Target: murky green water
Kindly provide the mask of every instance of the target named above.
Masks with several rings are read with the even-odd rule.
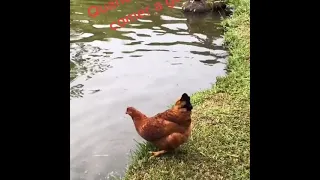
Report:
[[[180,2],[174,10],[166,7],[156,14],[153,5],[157,0],[132,1],[132,3],[121,5],[117,8],[93,19],[88,17],[87,10],[90,5],[102,5],[108,1],[71,0],[70,29],[70,65],[71,69],[70,96],[71,111],[70,120],[71,131],[70,138],[70,171],[72,180],[85,179],[91,180],[98,179],[106,179],[112,174],[116,175],[123,174],[128,160],[128,154],[135,146],[135,140],[142,141],[135,131],[131,118],[125,115],[126,106],[134,106],[149,116],[164,110],[178,98],[184,92],[191,94],[199,90],[209,88],[217,76],[224,75],[226,53],[222,47],[222,30],[219,24],[222,18],[219,13],[214,15],[210,14],[202,17],[184,15],[179,8]],[[114,31],[109,28],[110,23],[135,11],[150,6],[150,16],[146,17]],[[165,0],[160,0],[161,4],[165,4]]]

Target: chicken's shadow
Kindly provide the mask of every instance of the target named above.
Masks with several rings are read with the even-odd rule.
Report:
[[[190,161],[194,161],[195,159],[204,158],[204,156],[202,154],[197,151],[189,151],[191,150],[185,147],[180,147],[176,149],[176,150],[168,152],[156,158],[165,159],[169,159],[173,158],[177,160],[183,160],[185,162]]]
[[[183,160],[184,162],[197,160],[207,158],[207,157],[202,154],[198,151],[188,147],[188,143],[181,146],[173,151],[170,151],[157,157],[152,158],[150,152],[153,151],[160,151],[154,145],[148,142],[139,142],[135,141],[137,142],[137,147],[136,151],[132,152],[133,153],[132,155],[137,159],[148,161],[153,160],[163,160],[170,159]]]

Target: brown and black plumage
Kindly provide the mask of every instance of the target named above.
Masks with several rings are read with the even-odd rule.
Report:
[[[136,129],[138,133],[141,137],[155,145],[160,151],[151,152],[154,157],[158,156],[162,154],[175,149],[187,141],[191,133],[192,125],[191,117],[191,113],[193,108],[190,101],[190,98],[185,92],[176,102],[172,108],[167,110],[152,117],[148,117],[133,107],[128,107],[126,114],[130,115],[134,123]]]

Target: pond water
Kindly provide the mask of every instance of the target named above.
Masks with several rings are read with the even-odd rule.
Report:
[[[94,18],[88,17],[88,7],[92,5],[102,5],[108,1],[92,0],[71,0],[70,25],[70,125],[70,179],[74,180],[85,179],[90,180],[107,179],[113,175],[118,176],[124,173],[128,160],[129,150],[134,150],[136,141],[143,141],[136,132],[131,119],[125,113],[127,106],[133,106],[150,116],[163,111],[185,92],[191,94],[200,90],[210,88],[215,81],[216,77],[224,75],[227,53],[223,48],[222,28],[219,22],[224,18],[220,13],[210,14],[199,16],[182,14],[181,9],[181,3],[176,4],[177,7],[171,9],[165,6],[165,0],[159,0],[164,6],[162,11],[156,12],[153,7],[156,0],[133,1],[122,5],[113,10]],[[109,26],[111,22],[148,6],[150,7],[150,16],[145,17],[116,30],[111,30]]]

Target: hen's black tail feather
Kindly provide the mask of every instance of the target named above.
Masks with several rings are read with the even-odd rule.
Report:
[[[183,93],[180,100],[183,101],[185,101],[187,103],[182,107],[185,108],[189,111],[190,111],[194,108],[193,107],[190,101],[190,97],[185,93]]]

